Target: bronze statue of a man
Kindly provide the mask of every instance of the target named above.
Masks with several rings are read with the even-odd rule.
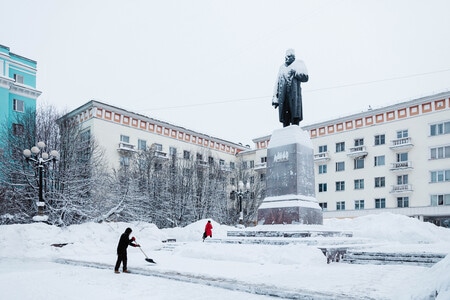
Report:
[[[292,124],[298,125],[303,120],[301,88],[301,82],[307,82],[309,78],[305,64],[300,60],[295,60],[295,53],[293,49],[286,50],[285,63],[280,67],[272,101],[272,105],[279,110],[279,121],[283,124],[283,128]]]

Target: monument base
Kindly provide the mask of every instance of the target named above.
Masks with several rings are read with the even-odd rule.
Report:
[[[317,202],[310,201],[302,199],[300,195],[290,195],[288,196],[283,196],[283,200],[278,197],[267,197],[258,209],[257,218],[258,225],[285,224],[308,224],[323,225],[323,217],[322,210]]]

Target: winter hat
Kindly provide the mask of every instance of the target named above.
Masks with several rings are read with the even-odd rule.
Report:
[[[127,228],[125,231],[125,233],[129,234],[133,231],[132,230],[131,228]]]

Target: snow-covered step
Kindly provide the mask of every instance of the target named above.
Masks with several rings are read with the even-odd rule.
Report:
[[[237,230],[235,231],[228,231],[227,234],[228,237],[271,237],[294,238],[321,237],[352,237],[354,233],[343,231],[327,231],[313,230],[291,231],[270,231],[260,230],[256,231],[248,230]]]
[[[443,259],[447,255],[439,253],[389,253],[379,252],[357,251],[347,251],[343,257],[342,262],[352,263],[357,264],[405,264],[412,265],[431,266]]]
[[[236,238],[208,239],[204,242],[226,243],[239,244],[254,244],[277,245],[300,244],[311,246],[316,246],[320,248],[333,248],[345,246],[350,246],[354,247],[361,246],[367,247],[367,245],[373,243],[371,240],[358,238],[359,239],[343,237],[326,238],[322,237],[312,238],[273,238],[263,237],[259,238],[255,237],[248,237],[246,238]]]
[[[167,242],[163,243],[162,247],[159,248],[158,251],[172,251],[181,245],[183,245],[186,243],[174,242]]]

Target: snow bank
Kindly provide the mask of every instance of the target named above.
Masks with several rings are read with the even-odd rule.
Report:
[[[446,228],[436,226],[430,223],[421,221],[417,219],[401,215],[389,213],[376,214],[364,216],[352,219],[324,219],[324,225],[328,227],[338,228],[344,230],[352,231],[355,237],[361,237],[390,242],[397,242],[407,244],[414,244],[416,243],[423,244],[443,242],[450,242],[450,230]]]
[[[197,241],[201,241],[204,230],[206,223],[210,220],[213,226],[212,232],[213,234],[213,238],[226,238],[227,234],[227,231],[235,229],[234,227],[225,225],[221,225],[215,221],[211,219],[204,219],[182,227],[163,229],[162,230],[168,238],[175,238],[177,242]]]

